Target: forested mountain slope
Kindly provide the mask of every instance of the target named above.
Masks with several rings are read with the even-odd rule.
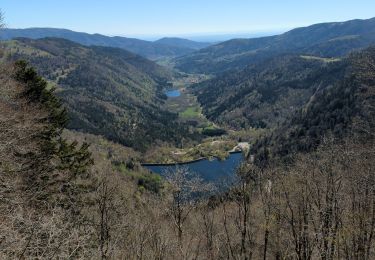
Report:
[[[22,39],[4,42],[3,46],[8,51],[4,58],[12,60],[25,59],[35,66],[40,74],[47,78],[51,86],[57,86],[57,93],[63,100],[68,109],[71,120],[68,126],[70,128],[104,136],[114,141],[143,150],[148,145],[158,140],[177,143],[181,135],[186,135],[186,128],[175,122],[177,115],[161,109],[163,98],[161,90],[172,77],[171,73],[153,62],[124,50],[106,47],[86,47],[67,40],[54,38],[47,38],[38,40]]]
[[[235,39],[211,46],[190,54],[175,59],[176,67],[182,71],[192,73],[204,73],[217,74],[221,72],[238,68],[242,68],[248,65],[256,63],[277,55],[294,53],[308,55],[313,55],[325,57],[340,57],[345,55],[352,51],[367,47],[371,44],[375,42],[375,18],[365,20],[353,20],[345,22],[329,23],[316,24],[308,27],[298,28],[280,35],[250,39]]]
[[[313,93],[319,88],[329,85],[338,78],[342,77],[344,73],[342,69],[345,63],[337,60],[313,58],[304,56],[288,55],[284,55],[276,57],[255,65],[249,66],[242,71],[234,72],[229,72],[215,78],[201,83],[194,86],[194,91],[198,97],[198,101],[202,104],[205,114],[211,119],[220,124],[227,125],[235,129],[252,127],[271,128],[282,122],[286,117],[305,104]]]
[[[161,42],[154,42],[117,36],[111,37],[99,34],[90,34],[81,32],[77,32],[65,29],[49,28],[29,28],[27,29],[1,29],[0,39],[5,40],[9,40],[21,37],[33,39],[37,39],[49,37],[63,38],[69,40],[79,43],[83,45],[91,46],[91,45],[112,47],[121,48],[132,52],[151,59],[157,59],[163,57],[174,57],[184,55],[193,52],[195,48],[188,48],[183,46],[169,45],[164,44]]]
[[[362,135],[373,136],[373,130],[375,126],[375,46],[360,52],[352,54],[349,58],[341,62],[341,66],[336,66],[341,72],[342,76],[338,77],[329,84],[319,86],[314,93],[304,105],[271,133],[258,141],[252,149],[259,161],[272,157],[291,158],[295,153],[302,152],[308,152],[315,149],[322,141],[324,136],[331,135],[341,141],[347,134],[362,136]]]

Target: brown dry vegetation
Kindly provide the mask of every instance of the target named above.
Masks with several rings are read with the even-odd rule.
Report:
[[[372,124],[358,120],[355,126],[362,133],[343,140],[326,139],[318,150],[309,154],[297,156],[294,165],[275,164],[266,168],[258,168],[253,165],[243,165],[239,171],[240,181],[230,192],[213,196],[209,199],[191,199],[191,193],[208,190],[198,181],[190,180],[183,174],[171,176],[162,193],[157,194],[141,190],[135,185],[134,181],[114,168],[107,151],[99,145],[90,148],[96,163],[90,167],[87,158],[78,158],[81,151],[85,156],[83,141],[90,141],[93,137],[71,132],[69,140],[76,135],[82,146],[76,145],[66,154],[52,149],[50,154],[44,154],[46,142],[40,134],[51,128],[50,113],[40,102],[30,102],[23,94],[28,85],[15,79],[15,69],[13,65],[2,65],[0,75],[0,259],[375,259],[374,239],[375,225],[375,190],[374,159],[375,147]],[[126,160],[120,156],[137,156],[128,150],[110,144],[113,156],[120,160]],[[56,131],[53,141],[58,151],[71,143],[60,141],[61,131]],[[367,75],[372,85],[373,74]],[[76,159],[68,161],[73,154]],[[78,167],[82,161],[85,167]]]
[[[140,194],[129,186],[121,188],[121,179],[113,179],[115,174],[108,178],[106,184],[114,188],[108,190],[108,216],[113,217],[106,225],[109,231],[107,237],[108,248],[107,255],[115,259],[295,259],[374,259],[375,200],[374,157],[375,147],[373,142],[348,141],[340,144],[333,144],[329,139],[319,151],[306,156],[299,157],[295,165],[288,167],[273,166],[264,170],[250,166],[244,166],[241,170],[243,178],[237,187],[224,196],[216,196],[209,200],[193,201],[183,201],[181,193],[184,188],[195,189],[200,187],[180,180],[173,182],[168,193],[161,197],[150,194]],[[102,192],[99,201],[105,200]]]

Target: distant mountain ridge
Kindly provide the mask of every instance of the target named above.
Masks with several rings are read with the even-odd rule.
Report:
[[[280,35],[249,39],[234,39],[211,46],[175,59],[176,68],[184,72],[191,73],[202,73],[217,74],[229,70],[245,68],[243,67],[253,64],[281,54],[300,54],[313,55],[327,57],[337,57],[344,56],[354,50],[365,48],[374,43],[375,43],[375,18],[364,20],[353,20],[345,22],[323,23],[301,28],[295,29]]]
[[[208,46],[212,45],[212,43],[204,42],[199,42],[181,38],[173,37],[164,37],[154,42],[157,43],[163,44],[165,45],[179,47],[188,48],[192,49],[197,50],[208,47]]]
[[[200,43],[188,40],[177,38],[170,38],[154,42],[137,39],[118,36],[114,36],[112,37],[99,34],[90,34],[82,32],[76,32],[68,29],[46,28],[29,28],[25,29],[2,29],[0,35],[0,40],[8,40],[18,38],[24,38],[37,39],[49,37],[62,38],[88,46],[94,45],[121,48],[140,55],[153,60],[165,57],[175,57],[188,54],[199,48],[208,46],[206,43]]]

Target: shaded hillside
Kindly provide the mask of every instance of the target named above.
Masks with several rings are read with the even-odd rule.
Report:
[[[338,78],[329,85],[321,85],[310,98],[306,104],[271,134],[259,140],[252,149],[259,161],[271,157],[280,157],[284,158],[293,156],[294,153],[301,152],[308,152],[314,149],[322,142],[322,138],[326,135],[332,135],[338,139],[342,139],[348,134],[356,134],[369,136],[373,135],[373,131],[375,119],[375,48],[370,48],[362,52],[353,54],[350,58],[343,62],[340,69],[344,75]]]
[[[187,128],[175,122],[177,115],[161,109],[164,96],[161,90],[171,78],[172,74],[153,62],[124,50],[105,47],[87,47],[62,39],[48,38],[39,40],[21,39],[14,41],[5,42],[4,46],[10,54],[7,58],[12,60],[25,59],[37,68],[38,72],[49,80],[50,87],[57,86],[58,94],[64,101],[69,111],[71,120],[69,124],[69,128],[102,135],[114,141],[143,150],[149,145],[159,140],[175,143],[179,141],[181,136],[188,136]]]
[[[49,37],[63,38],[69,40],[79,43],[83,45],[91,46],[91,45],[112,47],[121,48],[132,52],[151,59],[157,59],[163,57],[174,57],[184,55],[193,52],[194,48],[188,48],[181,46],[171,45],[167,45],[160,43],[141,40],[133,38],[129,38],[117,36],[113,37],[97,34],[91,34],[73,31],[65,29],[45,28],[30,28],[26,29],[1,29],[0,39],[5,40],[15,39],[21,37],[33,39],[37,39]]]
[[[209,73],[216,74],[227,70],[231,70],[237,68],[242,68],[247,65],[255,63],[283,53],[295,53],[309,55],[314,55],[328,57],[338,57],[346,55],[351,51],[367,47],[371,44],[375,42],[375,18],[365,20],[353,20],[345,22],[316,24],[308,27],[295,29],[280,35],[274,36],[250,39],[236,39],[224,42],[175,59],[176,67],[182,71],[192,73]]]
[[[164,37],[166,38],[162,38],[154,42],[157,43],[162,44],[170,46],[186,48],[195,49],[193,50],[198,50],[209,46],[213,44],[205,42],[199,42],[181,38],[171,37]]]
[[[343,73],[342,69],[343,63],[336,60],[329,60],[316,57],[312,57],[289,55],[285,55],[268,60],[257,65],[250,66],[243,70],[234,72],[229,72],[210,80],[201,83],[194,86],[194,90],[198,97],[198,101],[202,104],[206,116],[220,124],[227,125],[238,129],[252,127],[271,128],[282,122],[289,115],[305,104],[312,94],[319,88],[330,84],[338,78],[342,77]]]

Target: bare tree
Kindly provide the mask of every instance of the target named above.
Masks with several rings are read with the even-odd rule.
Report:
[[[192,211],[197,205],[198,200],[204,195],[210,192],[211,186],[204,183],[202,179],[190,172],[185,168],[178,168],[178,169],[167,174],[167,179],[171,186],[172,190],[172,199],[169,210],[177,230],[179,243],[182,245],[183,233],[183,227],[185,222]]]
[[[199,208],[199,212],[201,219],[200,225],[202,230],[205,242],[205,247],[208,259],[216,259],[214,249],[214,240],[215,234],[216,236],[218,232],[216,222],[217,217],[216,214],[214,202],[213,202],[209,200],[201,204],[203,205]]]
[[[98,225],[99,231],[99,243],[101,258],[103,259],[107,259],[110,248],[111,230],[112,226],[111,225],[111,221],[113,208],[113,189],[110,188],[107,181],[103,180],[100,184],[97,191],[97,201],[99,217],[99,221]]]
[[[262,206],[262,210],[264,218],[262,227],[264,227],[263,236],[263,260],[267,259],[269,252],[271,236],[271,232],[273,231],[278,234],[278,220],[276,224],[277,225],[273,225],[276,219],[279,219],[279,214],[277,202],[278,193],[273,184],[278,181],[276,178],[277,174],[274,173],[275,169],[270,167],[267,171],[262,171],[262,174],[259,175],[259,198]],[[280,260],[280,255],[277,245],[276,247],[275,258]],[[275,230],[272,231],[273,226],[275,226]]]
[[[0,29],[5,28],[5,19],[4,14],[2,10],[0,10]]]
[[[288,235],[287,237],[293,246],[296,259],[304,260],[311,259],[314,248],[314,241],[315,239],[313,229],[311,223],[312,213],[311,202],[308,189],[311,184],[306,177],[307,175],[306,170],[301,169],[288,173],[288,176],[281,182],[285,207],[282,213],[283,217],[285,220],[285,230]]]
[[[230,238],[227,227],[225,227],[225,232],[226,230],[229,249],[233,258],[248,259],[252,259],[254,255],[255,236],[254,225],[254,213],[252,208],[252,204],[255,200],[259,178],[260,170],[259,168],[253,165],[247,165],[243,164],[237,171],[239,178],[239,182],[237,186],[233,191],[231,195],[231,199],[235,203],[236,207],[234,220],[234,224],[240,236],[239,239]],[[239,241],[239,245],[233,244],[229,241]],[[234,248],[239,248],[239,252],[234,252]],[[227,218],[226,213],[224,210],[224,217]],[[227,222],[227,219],[223,222]]]

